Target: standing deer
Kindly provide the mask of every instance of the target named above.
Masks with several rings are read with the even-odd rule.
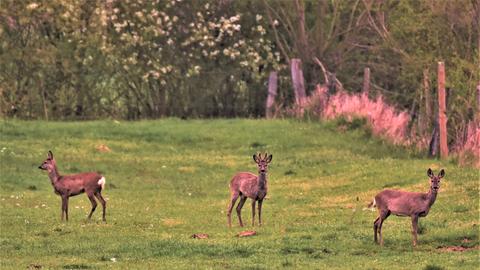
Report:
[[[84,192],[86,193],[91,202],[92,206],[88,219],[90,219],[97,206],[97,203],[94,197],[95,197],[101,202],[103,209],[103,221],[106,221],[105,217],[106,203],[100,192],[104,189],[105,183],[105,178],[100,174],[93,172],[89,172],[72,175],[67,175],[63,176],[59,174],[53,154],[50,150],[47,157],[47,159],[38,168],[47,171],[55,193],[62,197],[62,209],[61,220],[64,221],[64,213],[67,221],[68,221],[68,203],[69,197],[75,196]]]
[[[241,227],[243,227],[243,223],[241,217],[241,210],[247,198],[252,198],[252,226],[254,226],[255,220],[255,205],[258,200],[258,207],[259,225],[262,225],[261,215],[262,205],[264,199],[267,193],[267,168],[272,159],[272,155],[267,156],[267,152],[263,158],[261,154],[255,155],[254,153],[253,158],[258,167],[258,175],[248,172],[239,172],[233,177],[230,183],[231,202],[228,207],[227,214],[229,227],[231,227],[231,213],[237,199],[240,197],[240,201],[236,208],[238,218]]]
[[[445,173],[443,169],[439,172],[438,176],[435,176],[429,167],[427,174],[430,179],[430,189],[427,193],[409,192],[398,190],[385,190],[377,194],[372,203],[368,206],[375,207],[376,205],[379,215],[374,222],[374,239],[376,243],[378,243],[377,236],[378,231],[381,247],[384,243],[382,233],[382,225],[385,219],[391,214],[399,216],[411,216],[412,224],[413,247],[417,245],[417,233],[418,217],[426,217],[431,207],[435,202],[440,185],[440,179],[444,177]]]

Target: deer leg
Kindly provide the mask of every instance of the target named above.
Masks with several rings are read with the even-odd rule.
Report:
[[[378,227],[379,224],[378,224],[380,217],[376,217],[378,218],[374,221],[374,239],[375,243],[378,243],[377,235]]]
[[[418,215],[413,215],[412,218],[412,230],[413,244],[414,248],[417,244],[417,238],[418,222]]]
[[[258,209],[259,215],[258,213],[259,219],[259,226],[263,225],[262,224],[261,215],[263,200],[264,199],[258,201]]]
[[[239,196],[238,192],[231,195],[231,201],[228,207],[227,212],[228,226],[231,227],[231,214],[233,207]]]
[[[64,219],[65,207],[66,202],[66,198],[63,196],[62,195],[62,199],[61,214],[61,221],[65,220]]]
[[[390,211],[382,211],[380,214],[379,221],[378,230],[380,241],[380,245],[383,246],[384,244],[382,232],[382,226],[385,219],[390,215]]]
[[[236,211],[237,211],[237,215],[239,219],[240,226],[243,227],[243,223],[241,217],[241,210],[247,198],[246,196],[242,195],[239,203],[237,206]]]
[[[255,216],[255,212],[256,200],[253,200],[252,203],[252,225],[254,228]]]
[[[102,197],[101,192],[98,192],[94,194],[97,199],[99,200],[102,205],[102,219],[105,223],[106,221],[106,202],[104,198]]]
[[[90,214],[88,215],[88,219],[90,220],[97,206],[97,203],[95,199],[93,194],[87,194],[88,197],[92,205],[92,208]]]
[[[69,198],[67,195],[65,198],[65,214],[66,220],[68,223],[68,204]]]

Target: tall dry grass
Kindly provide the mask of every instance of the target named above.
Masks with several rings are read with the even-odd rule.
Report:
[[[480,169],[480,123],[477,119],[477,121],[472,121],[461,130],[458,130],[455,139],[452,149],[454,154],[457,155],[460,165],[472,165]]]
[[[407,111],[401,111],[386,103],[382,95],[378,95],[375,100],[370,99],[366,93],[350,94],[344,91],[338,91],[335,95],[328,96],[327,88],[323,86],[317,86],[315,91],[307,100],[303,106],[292,109],[293,116],[308,112],[323,119],[332,119],[344,117],[350,120],[356,117],[365,118],[375,136],[381,137],[395,144],[404,145],[411,145],[420,150],[426,150],[432,134],[418,134],[415,129],[415,125],[410,125],[411,119]],[[478,120],[467,125],[464,130],[458,131],[454,143],[450,146],[453,155],[457,156],[460,164],[472,165],[476,167],[480,167],[480,124]]]
[[[408,133],[408,125],[410,121],[410,117],[407,112],[397,110],[392,106],[388,105],[384,100],[382,96],[379,96],[374,100],[369,99],[365,93],[359,94],[349,94],[344,91],[340,91],[333,95],[328,97],[326,88],[318,86],[314,94],[310,96],[305,105],[305,109],[315,114],[324,119],[334,119],[340,117],[351,119],[355,117],[365,118],[369,124],[374,135],[383,137],[395,144],[410,144],[411,140]]]

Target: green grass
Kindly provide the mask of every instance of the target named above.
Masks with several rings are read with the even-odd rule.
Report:
[[[471,168],[460,168],[451,162],[427,159],[410,151],[373,139],[360,127],[339,133],[336,123],[299,122],[286,120],[191,120],[167,119],[158,121],[124,122],[103,121],[71,123],[7,121],[1,122],[0,155],[0,260],[2,269],[23,269],[41,266],[45,269],[195,269],[284,269],[473,269],[479,266],[479,171]],[[426,171],[430,167],[437,173],[440,168],[447,170],[438,198],[427,217],[420,219],[419,247],[411,247],[410,219],[392,216],[384,224],[385,247],[381,248],[373,243],[373,223],[377,213],[362,210],[371,200],[374,195],[385,187],[427,192],[428,186]],[[242,229],[238,227],[237,217],[233,214],[234,228],[227,229],[225,212],[229,198],[228,183],[236,171],[257,171],[251,156],[262,149],[274,154],[269,171],[269,193],[263,208],[264,226],[254,228],[259,235],[248,238],[234,237]],[[108,181],[104,195],[108,199],[106,224],[101,222],[101,212],[99,207],[90,222],[85,220],[91,205],[84,194],[70,198],[70,222],[60,222],[60,198],[54,193],[46,173],[37,168],[45,158],[48,150],[53,150],[61,173],[67,174],[94,170],[102,172]],[[251,229],[251,208],[248,200],[243,209],[243,216],[247,225],[244,229]],[[438,247],[461,246],[478,248],[462,252],[445,252]],[[211,238],[203,240],[189,238],[194,233],[207,233]],[[107,145],[112,151],[107,153],[98,152],[95,148],[101,144]]]

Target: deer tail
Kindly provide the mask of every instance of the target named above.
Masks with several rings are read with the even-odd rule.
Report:
[[[367,207],[370,208],[375,208],[377,205],[377,201],[376,203],[375,198],[372,199],[374,200],[370,203],[369,203]]]
[[[362,210],[369,210],[373,211],[376,209],[374,209],[376,206],[376,201],[374,197],[372,201],[372,202],[369,203],[367,207]]]
[[[105,177],[102,176],[98,181],[98,185],[101,186],[101,190],[104,190],[105,188],[105,184],[106,182]]]

